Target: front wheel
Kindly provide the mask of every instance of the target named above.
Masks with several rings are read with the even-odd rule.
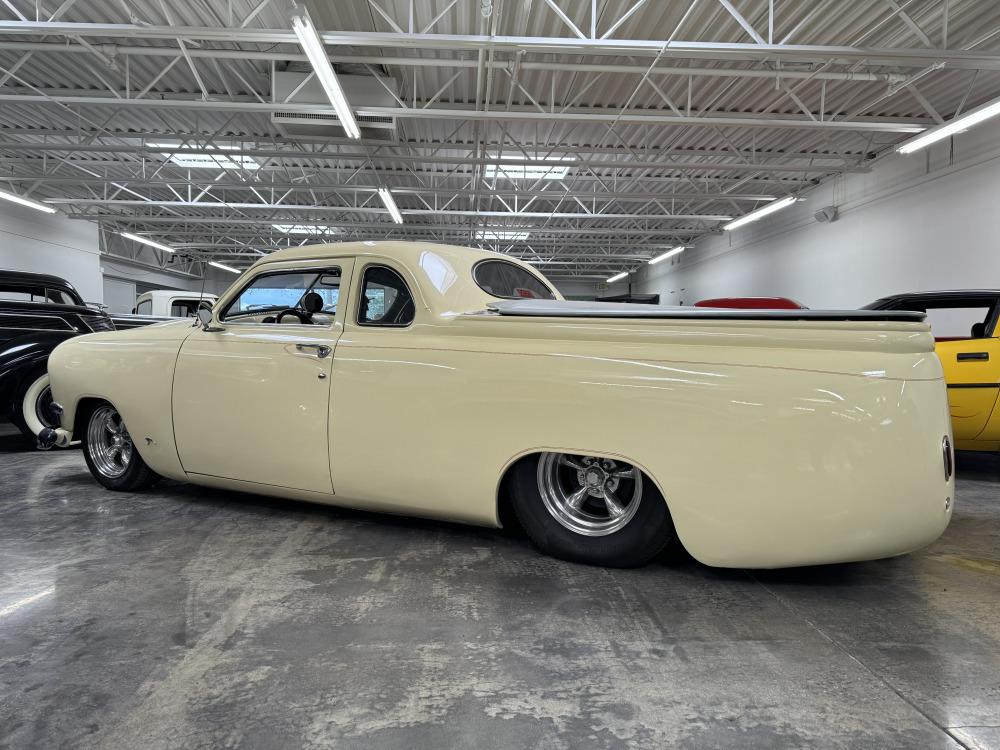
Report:
[[[106,488],[117,491],[135,491],[151,487],[160,477],[148,467],[139,454],[120,414],[112,405],[104,403],[100,405],[91,412],[84,435],[84,453],[87,466],[96,480]]]
[[[635,466],[616,459],[557,453],[543,453],[523,460],[515,467],[512,484],[512,503],[519,521],[534,544],[545,553],[570,561],[614,567],[636,567],[649,562],[677,537],[665,500],[654,484]]]

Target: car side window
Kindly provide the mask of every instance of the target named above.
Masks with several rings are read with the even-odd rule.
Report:
[[[152,313],[152,300],[144,300],[137,305],[136,310],[136,314],[143,315],[148,315]]]
[[[195,317],[199,306],[199,301],[195,299],[174,299],[171,304],[170,317]]]
[[[357,321],[360,326],[406,327],[414,321],[415,307],[412,295],[404,280],[396,271],[384,266],[372,265],[365,269],[361,287]]]
[[[925,305],[927,315],[926,322],[930,325],[935,338],[939,340],[960,339],[974,339],[990,337],[993,333],[991,323],[994,318],[994,309],[989,305],[981,302],[974,305],[939,305]]]
[[[294,325],[332,325],[339,301],[341,271],[339,267],[316,269],[279,271],[260,274],[252,279],[226,307],[219,316],[219,320],[236,323],[256,323]]]

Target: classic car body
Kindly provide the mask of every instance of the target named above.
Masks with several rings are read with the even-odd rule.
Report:
[[[52,275],[4,270],[0,270],[0,410],[26,434],[34,436],[44,428],[55,424],[54,415],[49,414],[51,399],[46,368],[48,356],[57,345],[68,338],[97,331],[114,330],[109,317],[101,311],[85,305],[76,289],[64,279]]]
[[[947,386],[956,448],[964,450],[1000,451],[1000,411],[997,407],[1000,377],[1000,290],[950,290],[901,294],[880,299],[865,308],[879,310],[913,310],[926,312],[936,341],[936,351],[942,363]]]
[[[905,553],[933,541],[948,524],[954,492],[946,396],[932,338],[920,314],[789,310],[749,311],[565,302],[532,267],[494,253],[422,243],[368,242],[310,246],[273,253],[253,265],[220,299],[202,327],[187,321],[72,340],[58,347],[49,365],[63,426],[46,438],[63,444],[74,435],[97,447],[86,454],[97,479],[113,489],[123,485],[108,474],[123,471],[135,488],[153,476],[134,474],[121,445],[154,474],[207,485],[346,506],[500,526],[508,496],[531,539],[548,552],[589,562],[636,565],[650,557],[604,553],[629,534],[652,551],[674,533],[696,559],[717,566],[772,567],[870,559]],[[302,306],[283,311],[256,303],[275,287]]]

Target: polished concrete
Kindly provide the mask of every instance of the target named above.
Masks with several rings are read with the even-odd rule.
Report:
[[[166,482],[145,495],[109,494],[92,482],[79,451],[32,453],[7,436],[0,446],[0,748],[340,747],[346,748],[825,747],[1000,747],[1000,458],[962,455],[956,517],[943,538],[922,553],[880,562],[772,572],[711,570],[688,559],[666,560],[630,572],[584,567],[541,557],[517,534],[290,503]]]

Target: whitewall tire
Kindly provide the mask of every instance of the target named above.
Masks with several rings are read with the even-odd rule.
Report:
[[[21,418],[25,431],[36,437],[44,428],[58,426],[52,419],[48,409],[52,401],[49,375],[44,373],[29,383],[21,399]]]

